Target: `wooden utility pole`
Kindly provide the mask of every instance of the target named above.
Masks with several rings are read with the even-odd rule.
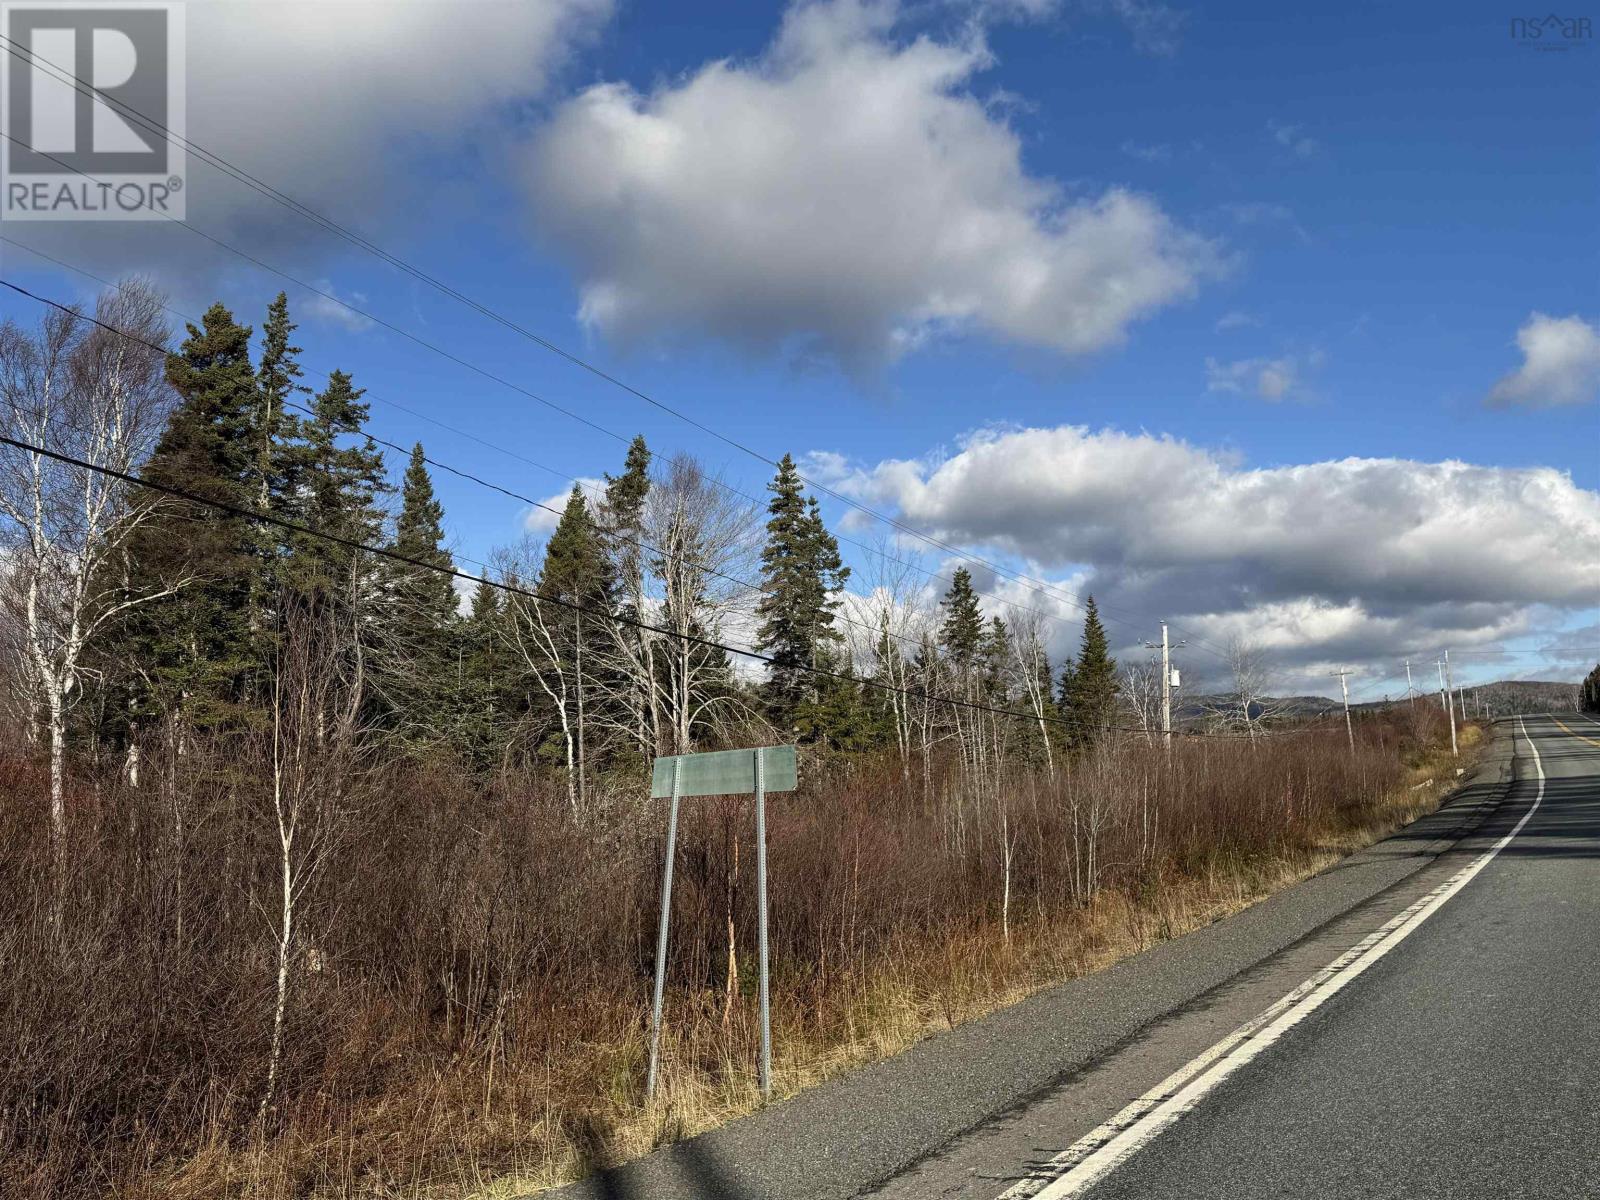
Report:
[[[1344,714],[1347,730],[1347,736],[1352,756],[1356,752],[1353,735],[1353,727],[1350,714],[1347,678],[1352,672],[1346,668],[1330,673],[1340,678],[1342,691]]]
[[[1168,626],[1164,621],[1161,625],[1161,640],[1159,646],[1161,652],[1162,672],[1162,728],[1165,747],[1170,750],[1172,735],[1172,722],[1171,691],[1173,684],[1173,673],[1171,665]],[[1147,641],[1143,644],[1150,649],[1157,649],[1156,643]],[[1182,646],[1186,642],[1180,641],[1177,645]]]
[[[1449,718],[1453,756],[1458,756],[1457,734],[1454,707],[1450,700],[1448,676],[1447,677],[1448,653],[1446,650],[1446,657],[1436,661],[1440,677],[1441,696],[1444,708]]]

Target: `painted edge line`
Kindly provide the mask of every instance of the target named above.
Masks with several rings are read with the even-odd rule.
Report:
[[[1191,1110],[1214,1089],[1283,1036],[1399,944],[1487,866],[1513,840],[1539,808],[1545,793],[1545,777],[1538,751],[1520,716],[1518,726],[1532,753],[1537,779],[1536,799],[1511,830],[1469,864],[1268,1007],[1195,1058],[1004,1193],[997,1200],[1059,1200],[1080,1195],[1144,1147]]]

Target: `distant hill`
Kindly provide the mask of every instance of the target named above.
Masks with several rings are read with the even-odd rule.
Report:
[[[1578,684],[1568,682],[1534,681],[1501,681],[1465,687],[1467,713],[1469,717],[1485,716],[1492,717],[1538,712],[1575,710],[1578,702]],[[1268,698],[1260,706],[1278,719],[1307,719],[1339,712],[1343,709],[1339,700],[1313,695]],[[1174,709],[1175,721],[1200,722],[1219,711],[1228,711],[1232,702],[1228,696],[1219,694],[1186,696]],[[1403,692],[1385,699],[1351,704],[1352,711],[1375,710],[1404,700]],[[1418,693],[1437,703],[1438,692]]]

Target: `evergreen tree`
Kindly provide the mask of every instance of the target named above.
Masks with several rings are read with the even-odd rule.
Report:
[[[588,503],[579,486],[574,484],[559,522],[548,543],[538,589],[541,595],[571,603],[608,611],[614,582],[601,535],[590,514]]]
[[[961,678],[967,681],[979,663],[984,643],[984,622],[970,573],[965,567],[957,567],[950,586],[940,604],[943,614],[939,635],[939,644],[950,664]]]
[[[1012,700],[1010,679],[1012,652],[1010,633],[1004,621],[996,615],[990,621],[984,638],[983,651],[984,680],[988,701],[998,706],[1008,705]]]
[[[459,624],[457,640],[456,683],[452,700],[458,719],[459,743],[463,753],[480,768],[490,765],[498,756],[504,744],[508,716],[512,710],[508,690],[508,661],[504,653],[502,627],[504,608],[499,590],[483,581],[474,592],[469,616]]]
[[[262,646],[250,627],[253,598],[262,595],[260,545],[252,520],[205,505],[173,499],[141,527],[129,544],[130,575],[190,580],[177,595],[132,610],[116,635],[124,647],[113,657],[138,664],[149,695],[134,698],[142,710],[179,711],[194,728],[212,728],[237,722],[257,688]],[[204,315],[200,326],[189,325],[187,341],[167,359],[167,377],[181,399],[143,473],[154,482],[180,488],[205,500],[246,510],[257,501],[251,485],[258,456],[252,421],[259,401],[250,357],[251,329],[238,325],[226,307],[216,303]]]
[[[402,508],[397,520],[393,549],[399,555],[422,565],[397,564],[396,596],[403,610],[403,618],[415,628],[433,632],[450,626],[456,614],[456,597],[451,577],[447,572],[453,568],[453,559],[444,546],[443,505],[436,499],[420,441],[414,446],[401,484]]]
[[[652,456],[643,437],[635,436],[628,449],[621,475],[606,475],[606,490],[596,518],[614,582],[613,608],[626,621],[613,623],[603,631],[611,643],[604,669],[597,673],[600,691],[616,711],[607,714],[618,728],[630,730],[633,751],[645,758],[655,751],[655,725],[652,717],[655,707],[653,649],[644,632],[624,622],[641,620],[645,615],[646,558],[643,545],[645,507],[651,486],[650,469]]]
[[[843,566],[836,540],[825,526],[814,498],[806,498],[792,457],[786,454],[772,483],[766,543],[762,553],[762,575],[765,593],[756,608],[761,620],[757,647],[772,658],[764,694],[770,716],[781,729],[793,728],[800,705],[819,706],[826,688],[813,669],[835,661],[829,651],[844,640],[834,624],[838,601],[835,594],[848,579],[849,569]],[[814,737],[825,732],[818,727],[818,713],[812,713],[805,722]],[[835,679],[832,685],[854,687]]]
[[[298,382],[303,373],[298,361],[301,348],[290,344],[297,325],[290,320],[286,295],[281,292],[271,304],[262,331],[262,351],[256,374],[256,403],[252,418],[255,463],[252,468],[256,507],[283,511],[294,484],[292,459],[283,449],[297,437],[299,420],[289,410],[288,405],[310,390]]]
[[[412,562],[398,563],[388,559],[385,628],[388,661],[381,687],[388,697],[392,720],[420,740],[436,740],[449,722],[449,705],[457,666],[452,635],[457,624],[457,600],[452,576],[453,558],[444,547],[443,508],[435,496],[421,443],[415,444],[401,486],[402,502],[392,546],[394,552]]]
[[[296,325],[290,320],[286,295],[281,292],[271,304],[263,327],[261,357],[256,373],[256,397],[251,417],[252,457],[246,489],[256,510],[302,520],[306,519],[297,497],[299,464],[295,446],[301,423],[287,408],[296,396],[309,390],[300,384],[299,347],[291,344]],[[272,619],[282,581],[279,570],[285,541],[280,528],[263,520],[252,522],[253,552],[258,562],[252,577],[249,626],[264,656],[271,637]]]
[[[606,475],[606,489],[596,524],[603,537],[614,564],[613,572],[625,593],[635,590],[628,582],[643,569],[643,553],[639,544],[642,534],[644,508],[650,486],[649,471],[652,457],[643,436],[636,436],[629,445],[621,476]],[[623,603],[630,602],[625,594]]]
[[[300,485],[295,504],[297,519],[311,528],[349,540],[371,544],[379,539],[383,522],[379,499],[391,490],[385,478],[383,457],[369,436],[362,432],[369,411],[347,373],[336,370],[329,376],[328,385],[313,401],[313,417],[297,424],[301,439],[288,457]],[[352,604],[369,594],[375,565],[369,555],[326,539],[291,533],[285,584],[312,603],[324,604],[333,599]],[[361,437],[355,446],[340,445],[340,437]]]
[[[1065,717],[1068,723],[1068,739],[1076,749],[1086,750],[1096,744],[1115,723],[1117,698],[1115,661],[1109,654],[1108,642],[1093,596],[1087,598],[1085,620],[1080,650],[1067,693]]]

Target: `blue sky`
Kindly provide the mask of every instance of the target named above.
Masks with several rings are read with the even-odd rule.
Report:
[[[1573,676],[1600,651],[1600,449],[1593,44],[1554,53],[1515,43],[1502,5],[1229,5],[1221,12],[1120,0],[975,4],[543,3],[357,3],[318,9],[192,0],[189,45],[189,135],[493,308],[763,454],[808,456],[808,472],[937,536],[1051,584],[1058,646],[1074,639],[1077,609],[1062,593],[1099,592],[1126,648],[1169,616],[1212,647],[1243,631],[1274,649],[1288,683],[1324,691],[1327,667],[1355,661],[1370,695],[1395,690],[1400,657],[1454,646],[1470,678]],[[371,391],[374,431],[542,498],[618,465],[618,443],[174,228],[7,225],[4,235],[95,271],[153,273],[187,312],[219,296],[253,322],[279,287],[289,290],[311,374],[343,366]],[[613,431],[692,452],[753,494],[771,473],[761,465],[191,162],[189,222]],[[452,535],[465,558],[519,537],[526,513],[504,498],[440,477]],[[84,298],[93,285],[1,244],[5,274],[59,297]],[[371,46],[374,69],[352,80],[343,50]],[[832,500],[824,511],[853,538],[874,536]],[[386,405],[388,399],[489,442],[488,446]]]

